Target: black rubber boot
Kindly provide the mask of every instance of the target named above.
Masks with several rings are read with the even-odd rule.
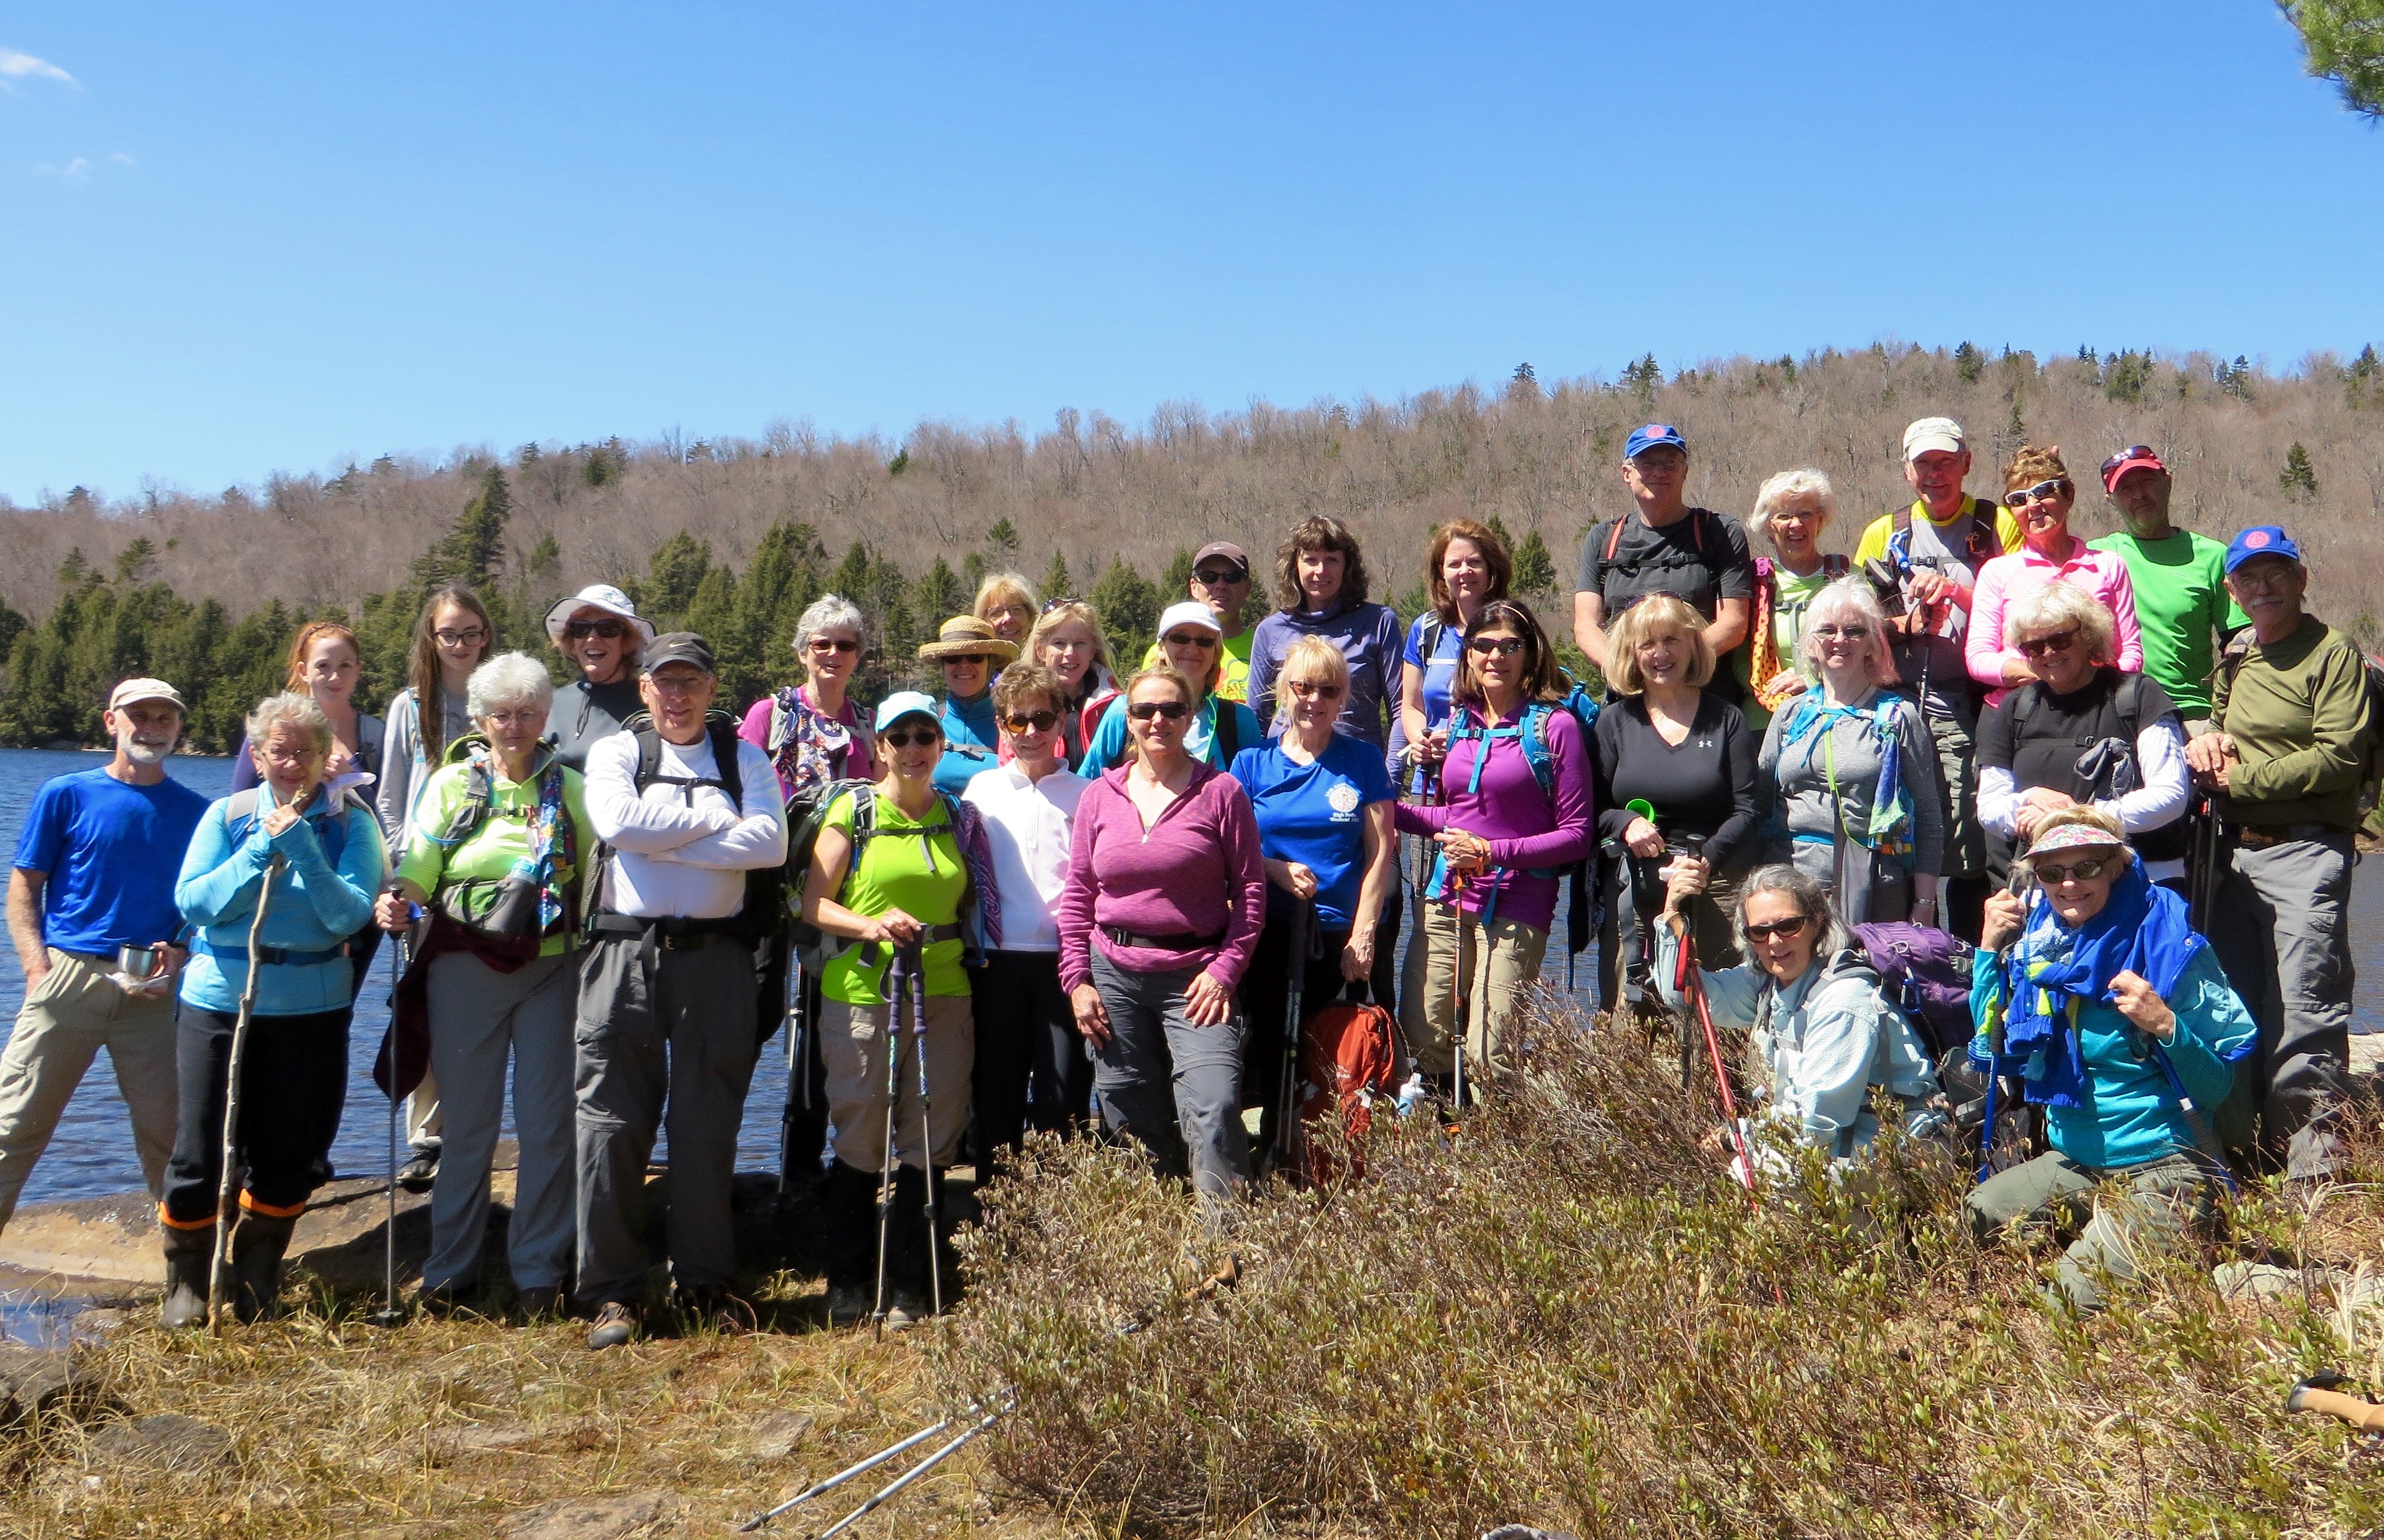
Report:
[[[295,1217],[277,1217],[243,1211],[233,1233],[232,1261],[235,1316],[242,1323],[271,1318],[277,1311],[284,1258],[295,1223]]]
[[[831,1288],[845,1287],[875,1291],[876,1253],[876,1176],[838,1160],[829,1166],[821,1184],[823,1271]]]
[[[182,1229],[161,1225],[167,1273],[167,1289],[161,1311],[161,1323],[169,1330],[180,1330],[206,1324],[210,1270],[218,1232],[213,1223],[198,1229]]]

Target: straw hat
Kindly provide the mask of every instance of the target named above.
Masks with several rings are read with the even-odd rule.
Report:
[[[938,662],[952,656],[985,655],[1002,664],[1015,661],[1019,654],[1018,646],[997,638],[989,623],[970,614],[947,619],[939,626],[937,641],[919,646],[916,653],[921,659]]]

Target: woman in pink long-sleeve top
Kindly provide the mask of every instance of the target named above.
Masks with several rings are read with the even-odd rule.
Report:
[[[1238,1107],[1245,1030],[1234,1017],[1233,998],[1264,923],[1265,884],[1259,835],[1251,805],[1238,782],[1185,753],[1182,740],[1194,697],[1189,681],[1170,666],[1136,674],[1124,694],[1134,758],[1104,773],[1084,794],[1075,814],[1069,876],[1059,905],[1060,971],[1077,1025],[1095,1052],[1095,1087],[1110,1124],[1131,1131],[1162,1174],[1190,1175],[1203,1199],[1221,1198],[1248,1178],[1249,1150]]]
[[[2005,471],[2006,503],[2023,530],[2024,543],[2018,549],[1986,562],[1979,572],[1964,645],[1967,668],[1975,680],[1991,688],[1986,702],[1997,703],[2009,689],[2035,678],[2023,655],[2008,645],[2004,615],[2020,597],[2055,580],[2066,581],[2097,598],[2113,615],[2118,643],[2117,665],[2123,673],[2142,670],[2142,639],[2129,573],[2118,553],[2095,551],[2067,530],[2076,491],[2058,450],[2022,445]]]

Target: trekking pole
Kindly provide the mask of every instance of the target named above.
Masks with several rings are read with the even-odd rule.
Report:
[[[1296,1172],[1301,1134],[1298,1110],[1298,1055],[1305,974],[1313,923],[1312,903],[1295,898],[1287,944],[1288,965],[1283,1051],[1281,1055],[1273,1147],[1278,1169]]]
[[[1463,984],[1466,950],[1462,900],[1467,882],[1464,875],[1452,871],[1447,874],[1446,891],[1451,908],[1456,938],[1452,967],[1452,1076],[1451,1120],[1462,1113],[1466,1104],[1465,1064],[1470,1035],[1468,993]]]
[[[246,973],[229,1051],[215,1252],[210,1266],[208,1309],[210,1332],[219,1332],[225,1321],[224,1296],[229,1274],[233,1210],[240,1174],[236,1160],[244,1056],[261,971],[262,931],[268,913],[273,882],[285,867],[284,858],[278,851],[270,858],[259,888],[255,910],[249,931]]]
[[[890,959],[885,982],[888,994],[887,1025],[888,1062],[883,1146],[878,1197],[878,1235],[875,1300],[872,1318],[873,1335],[882,1338],[887,1311],[887,1279],[890,1219],[895,1183],[895,1139],[900,1039],[898,994],[894,994],[896,962]]]
[[[395,1283],[396,1262],[398,1130],[400,1097],[396,1090],[395,1048],[392,1041],[387,1128],[388,1185],[385,1232],[385,1285],[383,1307],[367,1317],[368,1324],[389,1329],[404,1324],[407,1313],[398,1306]],[[406,966],[406,940],[402,937],[392,938],[390,1005],[393,1017],[399,986]]]
[[[2288,1395],[2285,1410],[2294,1412],[2312,1411],[2333,1416],[2367,1434],[2384,1433],[2384,1407],[2338,1388],[2350,1383],[2344,1375],[2326,1371],[2298,1382]]]
[[[1751,1148],[1739,1118],[1719,1036],[1713,1023],[1697,960],[1694,929],[1685,914],[1675,911],[1682,922],[1675,978],[1675,991],[1689,995],[1701,1028],[1723,1111],[1738,1154],[1741,1178],[1752,1200],[1757,1202]]]
[[[917,1465],[875,1494],[862,1505],[819,1534],[815,1540],[828,1540],[857,1523],[989,1428],[1014,1404],[1006,1398],[1004,1403],[988,1413],[970,1428],[928,1456]]]
[[[1989,1055],[1980,1149],[1980,1162],[1975,1176],[1981,1185],[1993,1174],[1993,1149],[1999,1110],[2000,1074],[1998,1068],[2004,1051],[2004,1017],[1998,1016],[1989,1033]],[[2015,897],[2024,893],[2030,880],[2028,865],[2015,854],[2005,889]],[[2025,919],[2020,932],[1995,953],[1998,978],[2008,979],[2007,965],[2011,950],[2025,932]],[[2009,1001],[2005,1000],[2005,1015],[2008,1014]]]
[[[781,1120],[781,1153],[778,1176],[778,1197],[783,1203],[793,1188],[796,1162],[802,1155],[792,1147],[800,1110],[810,1111],[812,1088],[809,1076],[811,1024],[807,1005],[808,980],[791,944],[788,950],[788,988],[784,1015],[788,1046],[788,1092]],[[808,1152],[815,1161],[819,1151]]]
[[[738,1533],[753,1533],[796,1507],[896,1458],[940,1434],[950,1425],[950,1419],[946,1418],[811,1485],[792,1497],[756,1516],[739,1527]]]
[[[927,1047],[926,988],[923,956],[916,941],[900,955],[908,993],[913,1003],[916,1070],[920,1102],[925,1222],[926,1226],[932,1303],[935,1313],[940,1316],[944,1308],[941,1285],[937,1200],[931,1118],[932,1102],[926,1058]]]

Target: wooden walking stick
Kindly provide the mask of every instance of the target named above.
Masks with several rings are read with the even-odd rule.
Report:
[[[210,1332],[220,1332],[227,1317],[225,1294],[229,1273],[236,1196],[240,1174],[237,1162],[238,1135],[245,1051],[261,971],[262,931],[267,916],[274,880],[284,870],[284,858],[278,852],[271,857],[259,888],[256,906],[249,931],[245,977],[229,1052],[215,1249],[209,1275],[208,1316]]]

